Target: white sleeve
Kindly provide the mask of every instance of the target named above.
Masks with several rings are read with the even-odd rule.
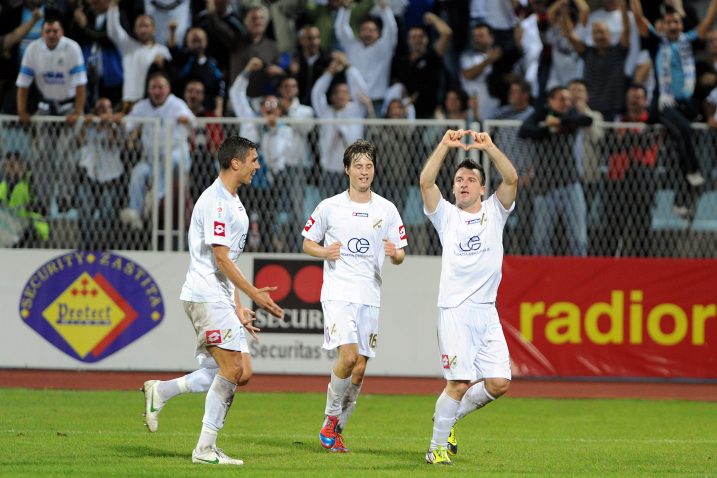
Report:
[[[236,78],[229,91],[229,96],[232,107],[236,116],[240,118],[254,118],[256,115],[251,107],[246,93],[249,81],[242,72]]]
[[[356,42],[356,40],[352,29],[350,25],[350,17],[351,13],[350,9],[340,7],[336,16],[334,26],[336,37],[345,50],[349,49],[349,45]]]
[[[391,214],[388,229],[388,235],[387,239],[396,245],[397,248],[402,248],[408,245],[406,230],[397,208],[392,203]]]
[[[357,68],[351,65],[346,71],[347,82],[352,100],[357,102],[360,95],[368,96],[368,88],[365,80],[363,76]]]
[[[31,43],[25,51],[22,60],[18,76],[16,82],[16,87],[29,88],[35,76],[35,70],[33,62],[33,57],[36,43]]]
[[[86,72],[86,68],[83,55],[80,46],[76,43],[72,43],[70,48],[71,54],[70,65],[72,65],[69,70],[70,80],[70,84],[73,86],[79,86],[87,84],[88,81]]]
[[[392,10],[387,6],[382,10],[381,14],[383,25],[380,41],[386,43],[391,54],[392,54],[396,46],[398,38],[398,27]]]
[[[111,6],[107,12],[106,21],[107,34],[110,39],[117,47],[123,55],[135,44],[139,44],[139,42],[130,37],[121,25],[120,20],[120,15],[118,6]]]
[[[423,209],[424,213],[428,218],[433,225],[437,232],[441,235],[445,227],[446,221],[446,215],[449,203],[444,199],[446,198],[441,198],[434,212],[430,213],[425,209],[425,204]]]
[[[328,103],[326,96],[326,92],[327,92],[333,77],[330,73],[326,72],[315,82],[311,93],[312,105],[318,118],[326,118],[331,116],[332,110]]]
[[[222,198],[216,198],[208,205],[212,208],[208,210],[207,205],[202,205],[200,212],[200,220],[202,220],[205,239],[205,244],[210,245],[220,245],[229,247],[231,246],[229,238],[231,234],[228,228],[230,224],[226,216],[227,206]]]
[[[324,238],[326,230],[326,223],[324,215],[325,201],[322,201],[316,208],[309,218],[303,229],[302,236],[317,243],[322,241]]]

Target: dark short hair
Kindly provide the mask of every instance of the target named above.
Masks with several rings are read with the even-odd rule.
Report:
[[[444,94],[442,103],[441,103],[444,108],[446,100],[449,93],[455,93],[458,97],[461,106],[461,110],[464,111],[468,109],[469,97],[467,93],[462,88],[458,87],[453,87],[447,89]]]
[[[60,27],[64,30],[64,23],[56,11],[51,11],[47,13],[44,16],[43,21],[44,19],[43,28],[45,24],[58,23]]]
[[[245,161],[250,150],[254,150],[258,149],[255,143],[245,138],[236,135],[227,137],[221,145],[217,154],[221,169],[224,170],[229,169],[232,159],[238,158],[242,161]]]
[[[473,31],[479,28],[484,28],[488,30],[492,37],[493,35],[494,37],[494,29],[487,23],[483,22],[479,22],[472,27],[471,31]]]
[[[568,82],[568,86],[575,84],[578,84],[584,86],[587,90],[588,86],[588,85],[586,81],[580,78],[574,78]]]
[[[558,92],[568,89],[564,86],[560,85],[554,87],[549,90],[547,96],[549,99],[553,99],[556,95]]]
[[[344,168],[348,169],[353,162],[359,159],[359,156],[366,155],[371,162],[376,166],[376,155],[377,149],[375,145],[366,140],[360,139],[347,147],[344,153],[343,160]]]
[[[383,26],[383,22],[381,18],[371,15],[367,15],[361,19],[360,24],[359,22],[359,27],[365,23],[370,22],[374,24],[377,28],[380,35],[382,32]]]
[[[634,89],[637,89],[642,91],[645,95],[646,96],[648,96],[647,90],[645,86],[639,83],[632,83],[628,86],[627,91]]]
[[[172,84],[171,80],[168,74],[164,71],[153,71],[147,78],[146,85],[148,86],[151,81],[157,78],[164,78],[167,82],[171,88]]]
[[[466,158],[462,162],[458,164],[454,172],[454,179],[456,174],[460,169],[464,168],[472,170],[477,170],[479,173],[481,186],[485,186],[485,173],[484,168],[473,160]]]
[[[532,92],[531,86],[525,79],[517,77],[513,77],[510,81],[509,86],[516,85],[520,88],[523,93],[531,94]]]

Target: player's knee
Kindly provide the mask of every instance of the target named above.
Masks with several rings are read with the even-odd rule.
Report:
[[[243,374],[244,370],[243,365],[240,359],[239,359],[226,364],[222,368],[221,375],[224,376],[233,382],[239,384]]]
[[[248,384],[251,379],[253,375],[253,371],[244,369],[237,383],[238,386],[244,386]]]
[[[446,392],[449,396],[455,400],[461,400],[462,398],[470,387],[470,383],[463,381],[448,381],[446,388]]]
[[[507,392],[510,385],[510,380],[503,378],[494,378],[490,379],[487,379],[485,385],[486,390],[489,394],[495,398],[497,398],[501,396]]]
[[[341,361],[343,366],[349,370],[353,370],[356,365],[358,361],[358,354],[353,351],[345,351],[341,356]]]
[[[354,383],[359,382],[363,380],[366,368],[366,362],[359,360],[353,368],[352,374],[354,381]]]

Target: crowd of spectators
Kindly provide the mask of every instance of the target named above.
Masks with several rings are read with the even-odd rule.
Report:
[[[553,254],[555,227],[562,226],[568,240],[562,252],[587,255],[591,211],[603,206],[595,198],[603,175],[613,195],[635,199],[620,181],[636,182],[655,166],[651,146],[610,155],[607,175],[601,173],[595,148],[603,136],[601,121],[658,122],[665,125],[680,172],[674,179],[676,214],[690,216],[696,191],[709,180],[693,144],[691,122],[700,121],[717,128],[717,30],[714,26],[717,0],[710,0],[702,16],[688,0],[270,0],[1,0],[0,5],[0,102],[2,114],[15,114],[27,126],[35,115],[65,116],[67,126],[54,130],[46,151],[79,150],[78,168],[56,163],[45,191],[37,191],[37,211],[77,209],[76,196],[66,188],[80,183],[82,202],[96,204],[99,211],[79,211],[97,221],[109,221],[111,203],[123,203],[118,218],[131,228],[142,230],[146,216],[145,191],[154,174],[147,157],[154,136],[132,118],[155,117],[172,126],[172,151],[164,152],[166,136],[160,137],[160,157],[171,157],[173,168],[190,172],[189,198],[212,180],[213,168],[197,161],[217,149],[226,133],[217,124],[197,129],[196,118],[237,117],[262,119],[241,125],[241,134],[261,144],[263,173],[257,176],[257,201],[262,201],[261,191],[277,187],[282,193],[273,203],[260,233],[271,236],[274,250],[290,250],[294,246],[282,243],[282,230],[293,226],[305,209],[297,203],[312,170],[321,197],[336,193],[343,181],[342,154],[346,146],[365,134],[362,123],[321,124],[315,144],[309,144],[307,127],[282,123],[281,118],[384,118],[461,120],[512,119],[525,122],[520,130],[498,136],[520,170],[525,210],[518,220],[533,233],[525,252]],[[128,161],[121,151],[129,141],[146,151]],[[601,252],[613,253],[614,245],[606,245]],[[72,128],[83,115],[85,126]],[[637,133],[627,130],[620,141]]]

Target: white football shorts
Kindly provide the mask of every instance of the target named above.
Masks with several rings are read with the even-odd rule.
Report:
[[[236,314],[235,308],[227,304],[218,302],[205,303],[182,301],[183,307],[197,334],[196,357],[201,367],[212,368],[218,366],[208,351],[206,346],[216,346],[223,349],[234,351],[239,351],[250,354],[244,328]]]
[[[378,333],[379,307],[340,301],[322,301],[324,325],[324,338],[323,349],[331,350],[345,344],[358,344],[360,354],[370,358],[375,357],[375,350],[377,345]]]
[[[465,302],[456,308],[440,308],[437,332],[441,366],[446,380],[465,380],[473,382],[485,378],[500,378],[511,379],[510,356],[497,311],[494,304],[474,304]]]

